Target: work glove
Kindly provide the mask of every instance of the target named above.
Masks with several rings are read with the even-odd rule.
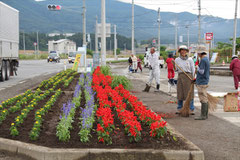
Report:
[[[195,78],[190,82],[194,84],[196,83],[196,78]]]

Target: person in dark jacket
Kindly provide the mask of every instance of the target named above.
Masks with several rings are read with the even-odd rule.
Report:
[[[201,106],[201,113],[199,117],[195,117],[195,120],[206,120],[208,117],[208,103],[207,90],[209,81],[210,71],[210,65],[208,57],[207,58],[206,48],[203,46],[201,51],[198,52],[198,55],[200,58],[201,59],[199,64],[197,67],[196,88],[197,86],[198,92],[198,96],[200,100]],[[199,49],[201,47],[200,45]]]
[[[230,70],[232,70],[233,74],[234,81],[235,87],[235,89],[238,89],[238,85],[240,81],[240,61],[236,55],[235,55],[233,56],[232,57],[232,61],[230,65]]]

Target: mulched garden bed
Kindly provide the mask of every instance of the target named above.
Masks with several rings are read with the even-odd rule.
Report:
[[[97,121],[95,121],[93,125],[93,129],[91,132],[90,142],[86,143],[80,142],[80,138],[78,134],[79,130],[80,116],[80,108],[85,108],[85,95],[82,88],[81,102],[80,106],[76,109],[76,113],[72,124],[71,137],[68,142],[61,142],[56,135],[56,127],[58,124],[60,115],[62,112],[62,106],[68,102],[68,101],[73,99],[74,89],[79,79],[79,74],[77,74],[74,79],[68,87],[65,90],[62,83],[59,87],[63,90],[60,96],[57,100],[53,106],[49,111],[43,118],[44,120],[41,129],[40,136],[38,140],[34,141],[29,138],[29,133],[33,127],[35,111],[40,108],[44,106],[49,99],[52,94],[50,95],[42,101],[39,102],[38,106],[33,109],[29,114],[22,125],[18,127],[19,129],[19,136],[13,137],[8,133],[10,133],[9,129],[15,118],[21,111],[9,115],[5,121],[0,125],[0,137],[11,139],[43,146],[55,148],[106,148],[137,149],[160,149],[183,150],[189,150],[188,145],[180,138],[174,138],[168,131],[162,139],[156,139],[149,136],[150,128],[141,122],[142,129],[141,136],[142,140],[139,142],[129,142],[129,138],[124,132],[124,127],[121,123],[114,108],[112,108],[112,112],[114,115],[114,120],[115,129],[112,135],[111,133],[112,141],[112,145],[107,145],[99,142],[97,132]]]

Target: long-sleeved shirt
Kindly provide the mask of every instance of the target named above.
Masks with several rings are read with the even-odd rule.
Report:
[[[207,57],[203,57],[205,58],[202,58],[198,67],[197,77],[196,80],[196,84],[199,85],[207,85],[209,83],[210,69],[210,65],[209,61]]]
[[[159,57],[157,53],[156,52],[154,53],[149,55],[149,64],[152,68],[159,67],[159,60],[158,62]]]
[[[230,70],[232,70],[234,75],[240,75],[240,60],[238,58],[234,58],[236,59],[233,59],[230,65]]]
[[[192,73],[193,76],[195,72],[195,68],[194,63],[192,59],[193,58],[189,58],[185,60],[184,60],[179,57],[175,59],[175,63],[180,67],[182,68],[184,72]],[[182,72],[176,65],[176,71],[177,69],[178,73],[182,73]]]

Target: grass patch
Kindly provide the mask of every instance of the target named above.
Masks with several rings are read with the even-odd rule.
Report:
[[[115,75],[114,77],[113,75],[113,79],[112,82],[111,87],[114,88],[120,85],[121,83],[123,86],[126,90],[130,90],[132,86],[132,85],[130,81],[127,77],[119,75]]]

